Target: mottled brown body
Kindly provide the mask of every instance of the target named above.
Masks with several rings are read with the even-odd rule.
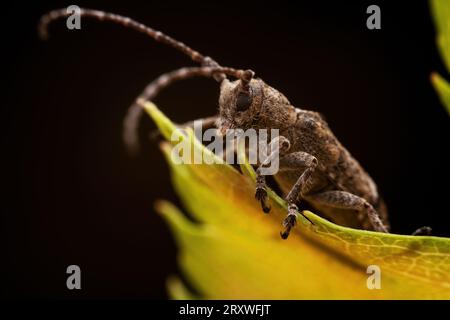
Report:
[[[323,118],[318,113],[306,110],[294,109],[297,115],[295,124],[290,128],[280,133],[291,141],[295,141],[289,150],[303,151],[312,155],[318,159],[318,167],[311,177],[312,185],[309,192],[314,193],[337,190],[346,191],[366,199],[379,213],[385,225],[388,225],[387,210],[377,190],[377,186],[369,175],[338,140],[334,135]],[[308,199],[308,195],[304,195],[304,200],[328,219],[340,225],[361,229],[374,230],[367,216],[361,215],[356,211],[351,209],[339,209],[317,203],[312,199]],[[286,195],[304,171],[300,170],[296,172],[286,171],[278,173],[275,178],[280,187]]]
[[[287,198],[295,185],[308,168],[307,163],[301,163],[294,154],[308,155],[318,163],[310,175],[304,182],[295,198],[296,203],[306,202],[328,219],[341,225],[371,230],[384,231],[388,230],[387,211],[374,183],[369,175],[337,139],[321,115],[316,112],[295,108],[284,95],[266,84],[260,79],[253,79],[250,84],[251,103],[246,110],[238,110],[236,98],[242,90],[240,81],[229,82],[227,79],[222,82],[220,100],[219,98],[220,112],[217,124],[221,131],[231,128],[239,128],[243,129],[254,128],[279,129],[280,135],[289,141],[290,148],[280,155],[280,171],[275,175],[275,179],[280,186]],[[353,198],[347,196],[346,192],[366,200],[381,216],[387,230],[381,230],[360,207],[352,205]],[[323,201],[318,201],[316,195],[335,191],[342,191],[346,193],[327,193],[327,200],[332,200],[332,205]],[[348,208],[336,208],[336,204],[348,203]],[[264,190],[262,196],[257,194],[258,199],[264,201]],[[266,188],[262,182],[260,189]]]

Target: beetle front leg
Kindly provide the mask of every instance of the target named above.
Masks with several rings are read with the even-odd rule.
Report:
[[[270,154],[261,164],[256,171],[256,185],[255,198],[260,201],[262,209],[266,214],[270,211],[270,207],[267,203],[267,195],[265,175],[262,174],[262,169],[270,165],[273,160],[281,154],[285,154],[290,148],[290,143],[288,139],[283,136],[278,136],[272,140],[269,146]]]
[[[266,183],[265,176],[260,173],[259,167],[257,171],[256,186],[255,197],[259,202],[260,200],[261,207],[264,213],[269,213],[271,208],[267,203],[267,196]]]
[[[317,158],[305,152],[293,152],[280,159],[280,171],[303,171],[302,173],[286,197],[286,201],[288,202],[288,212],[286,217],[283,222],[284,231],[280,233],[280,234],[283,239],[287,239],[291,230],[296,225],[296,215],[298,211],[297,202],[299,197],[302,197],[304,193],[307,193],[310,186],[308,183],[318,164]]]

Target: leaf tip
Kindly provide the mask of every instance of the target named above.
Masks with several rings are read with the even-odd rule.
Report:
[[[180,300],[191,300],[198,299],[198,297],[190,291],[179,277],[172,275],[170,276],[169,276],[166,282],[166,286],[168,291],[168,293],[171,299]]]

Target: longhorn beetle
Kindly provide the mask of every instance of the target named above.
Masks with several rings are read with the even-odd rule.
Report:
[[[201,66],[181,68],[162,75],[148,85],[130,108],[124,120],[124,140],[131,152],[136,152],[138,147],[137,128],[139,120],[143,113],[143,103],[154,98],[161,90],[175,82],[194,77],[210,77],[220,83],[219,114],[215,117],[202,119],[204,127],[217,127],[220,133],[232,128],[279,129],[280,135],[274,143],[279,143],[280,169],[274,178],[284,192],[288,207],[288,212],[282,224],[285,229],[280,233],[283,240],[288,237],[291,229],[295,226],[299,203],[306,202],[327,218],[343,226],[389,233],[389,226],[386,207],[377,190],[377,186],[369,175],[358,162],[337,139],[319,113],[294,107],[283,94],[265,83],[262,79],[253,77],[255,72],[220,66],[215,60],[192,49],[183,43],[127,17],[91,9],[82,9],[77,13],[82,17],[88,17],[103,21],[109,21],[145,34],[157,41],[172,47],[188,56]],[[267,203],[266,180],[260,169],[267,163],[263,162],[256,170],[257,176],[255,198],[259,201],[264,212],[269,212],[270,208]],[[45,40],[48,36],[48,25],[54,20],[72,15],[65,9],[57,9],[46,14],[41,17],[38,29],[40,36]],[[430,228],[424,227],[417,230],[414,234],[429,233]],[[232,82],[229,77],[237,79]]]

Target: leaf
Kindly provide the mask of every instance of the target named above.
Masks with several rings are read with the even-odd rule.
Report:
[[[441,101],[441,104],[445,106],[447,110],[447,111],[450,115],[450,83],[446,81],[443,77],[436,73],[432,73],[431,78],[432,84],[433,82],[434,87],[438,94]]]
[[[347,228],[336,225],[310,212],[304,212],[314,225],[299,215],[299,222],[288,240],[282,240],[279,235],[280,224],[286,213],[286,203],[270,189],[269,193],[272,209],[270,214],[263,214],[258,203],[254,198],[255,185],[253,168],[246,162],[242,166],[243,175],[228,164],[176,164],[170,159],[174,143],[165,142],[160,145],[171,168],[173,183],[186,208],[196,222],[189,219],[170,203],[163,201],[158,202],[156,207],[171,228],[179,248],[179,263],[184,276],[195,289],[200,298],[215,299],[450,299],[450,239],[434,237],[418,237],[379,233]],[[156,123],[168,140],[176,128],[153,104],[147,103],[146,110]],[[192,130],[188,130],[186,135],[177,135],[179,139],[187,142],[207,160],[219,160],[194,137]],[[173,298],[183,299],[197,296],[189,292],[178,278],[172,278],[168,287]],[[370,290],[367,286],[369,276],[366,272],[368,265],[378,265],[381,270],[381,289]]]
[[[434,21],[437,33],[436,41],[442,57],[447,68],[450,72],[450,2],[447,0],[430,0],[432,14]]]
[[[448,71],[450,72],[450,1],[446,0],[431,0],[430,2],[432,14],[433,16],[437,34],[436,40],[441,56]],[[433,85],[439,96],[442,103],[450,114],[450,84],[441,76],[435,73],[433,73],[431,78]]]

